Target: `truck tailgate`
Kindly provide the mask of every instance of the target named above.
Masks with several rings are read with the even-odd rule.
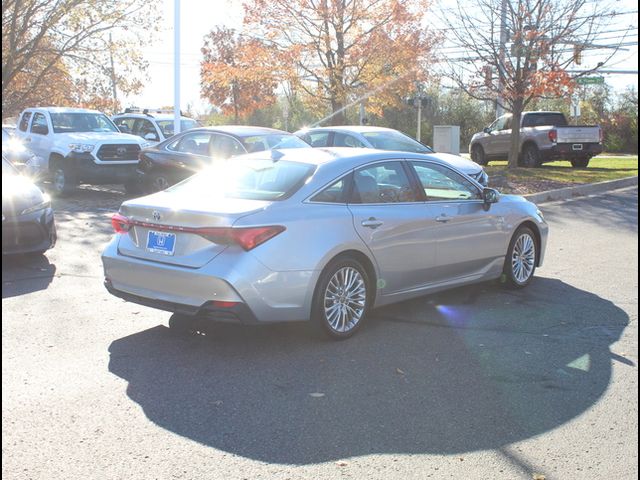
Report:
[[[596,126],[587,126],[583,127],[579,126],[570,126],[566,127],[557,127],[557,143],[598,143],[600,140],[600,127]]]

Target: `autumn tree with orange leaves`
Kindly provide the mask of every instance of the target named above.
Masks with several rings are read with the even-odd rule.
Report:
[[[242,35],[234,29],[219,27],[210,32],[205,38],[204,48],[202,48],[203,58],[201,65],[201,96],[220,108],[223,113],[233,115],[236,124],[243,118],[260,108],[273,104],[276,100],[275,90],[278,82],[278,70],[274,61],[275,52],[261,40]]]
[[[536,99],[555,98],[571,94],[575,86],[574,78],[591,73],[606,64],[617,49],[610,49],[603,60],[590,68],[578,67],[580,74],[570,74],[567,70],[576,60],[575,56],[595,43],[598,34],[607,26],[612,12],[602,3],[583,0],[458,0],[453,7],[445,9],[443,20],[447,27],[448,40],[463,52],[454,59],[449,59],[449,75],[460,88],[476,99],[497,101],[499,106],[512,113],[511,126],[519,126],[523,111]],[[520,128],[512,128],[508,166],[512,168],[519,166]],[[476,155],[474,159],[482,161],[483,155]]]
[[[385,107],[399,106],[403,97],[413,91],[415,82],[425,78],[425,67],[431,58],[432,50],[437,38],[422,22],[431,0],[246,0],[244,5],[245,13],[244,30],[271,47],[278,70],[288,81],[288,85],[320,103],[330,107],[332,125],[345,123],[345,109],[349,104],[366,98],[368,112],[379,115]]]

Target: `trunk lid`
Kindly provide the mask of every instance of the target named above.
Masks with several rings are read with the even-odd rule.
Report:
[[[194,232],[193,229],[216,227],[230,227],[240,218],[262,210],[271,204],[267,201],[221,198],[195,198],[186,189],[178,191],[165,191],[125,202],[120,209],[120,213],[134,222],[128,233],[121,234],[118,249],[120,254],[146,260],[193,268],[201,267],[209,262],[226,249],[229,245],[216,243]]]
[[[557,127],[557,143],[600,143],[600,127],[596,126],[568,126],[566,127]]]

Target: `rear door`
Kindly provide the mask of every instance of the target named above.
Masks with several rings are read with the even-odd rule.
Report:
[[[438,282],[445,282],[480,273],[493,266],[497,259],[504,256],[505,234],[503,227],[504,219],[496,214],[497,208],[485,208],[481,191],[478,187],[454,170],[442,165],[425,161],[411,161],[410,165],[413,169],[425,193],[424,213],[426,220],[437,223],[437,254],[436,267],[432,272],[432,277]]]
[[[402,160],[376,162],[356,170],[353,176],[353,187],[348,207],[352,213],[355,230],[372,253],[378,265],[380,273],[378,288],[382,294],[391,294],[401,292],[433,281],[432,271],[436,266],[437,222],[424,214],[425,207],[403,161]]]

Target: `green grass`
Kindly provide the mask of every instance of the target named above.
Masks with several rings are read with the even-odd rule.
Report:
[[[607,154],[592,158],[588,168],[582,169],[574,169],[568,161],[560,161],[545,163],[542,167],[533,169],[522,168],[508,169],[506,161],[495,161],[485,168],[493,184],[506,192],[531,193],[573,185],[598,182],[634,176],[638,176],[638,156],[616,156]]]

